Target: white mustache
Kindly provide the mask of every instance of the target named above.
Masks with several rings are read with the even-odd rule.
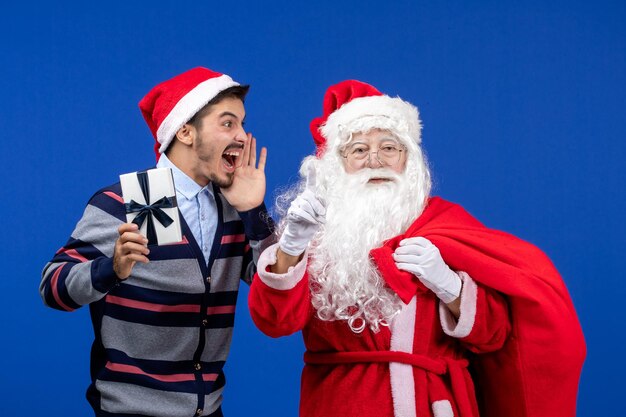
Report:
[[[353,174],[349,174],[357,184],[363,185],[368,183],[371,179],[382,179],[394,181],[398,181],[402,178],[399,174],[388,168],[382,168],[376,169],[368,168],[364,168],[358,172]]]

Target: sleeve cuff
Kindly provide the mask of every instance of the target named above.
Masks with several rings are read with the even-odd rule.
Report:
[[[460,315],[458,321],[444,303],[440,301],[439,308],[440,319],[443,331],[449,336],[457,338],[463,338],[467,336],[471,333],[475,320],[476,315],[477,295],[477,285],[466,272],[458,271],[457,273],[463,283],[460,295],[461,299],[460,310]]]
[[[266,284],[269,287],[278,290],[291,290],[301,281],[305,274],[307,262],[307,252],[305,252],[301,261],[293,267],[290,267],[288,272],[283,274],[277,274],[268,271],[270,265],[274,265],[276,262],[276,253],[278,249],[278,244],[274,244],[262,252],[257,263],[258,267],[257,273],[262,282]]]
[[[121,281],[118,277],[113,268],[113,258],[104,257],[93,260],[91,266],[91,277],[93,288],[102,293],[107,293]]]
[[[273,233],[275,226],[273,219],[270,216],[264,203],[261,204],[261,205],[253,209],[246,211],[238,212],[241,219],[243,221],[245,233],[248,239],[259,241],[266,238]]]

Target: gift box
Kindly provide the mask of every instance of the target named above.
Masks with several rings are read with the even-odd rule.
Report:
[[[149,240],[149,245],[162,245],[182,241],[181,227],[176,198],[173,176],[170,168],[158,168],[120,175],[120,180],[126,211],[127,221],[138,225],[140,233]]]

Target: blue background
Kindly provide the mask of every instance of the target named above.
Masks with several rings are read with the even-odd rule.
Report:
[[[154,162],[151,137],[136,104],[153,85],[198,64],[224,72],[252,86],[246,105],[248,127],[269,150],[267,203],[272,205],[276,189],[294,181],[300,160],[314,150],[307,123],[321,112],[322,95],[329,85],[351,77],[369,82],[390,95],[399,95],[419,106],[424,124],[423,140],[435,177],[435,193],[461,204],[489,226],[511,232],[541,247],[552,259],[566,280],[586,336],[588,355],[580,385],[579,416],[618,415],[623,408],[624,300],[625,201],[626,75],[626,7],[623,1],[568,2],[464,1],[322,1],[318,2],[246,1],[46,3],[25,2],[3,6],[0,15],[0,125],[3,145],[0,154],[2,205],[0,304],[3,308],[0,365],[0,416],[76,416],[91,415],[83,394],[89,382],[88,358],[92,335],[87,308],[68,314],[44,308],[37,292],[41,268],[68,237],[93,191],[117,180],[117,175],[149,166]],[[239,303],[233,349],[228,363],[224,410],[228,416],[292,416],[297,414],[302,348],[300,335],[274,341],[262,335],[249,320],[244,287]]]

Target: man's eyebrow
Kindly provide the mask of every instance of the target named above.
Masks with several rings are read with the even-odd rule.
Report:
[[[233,117],[237,119],[240,118],[237,115],[233,113],[228,111],[224,111],[218,116],[221,118],[225,116],[229,116]],[[245,116],[244,119],[245,121]]]

